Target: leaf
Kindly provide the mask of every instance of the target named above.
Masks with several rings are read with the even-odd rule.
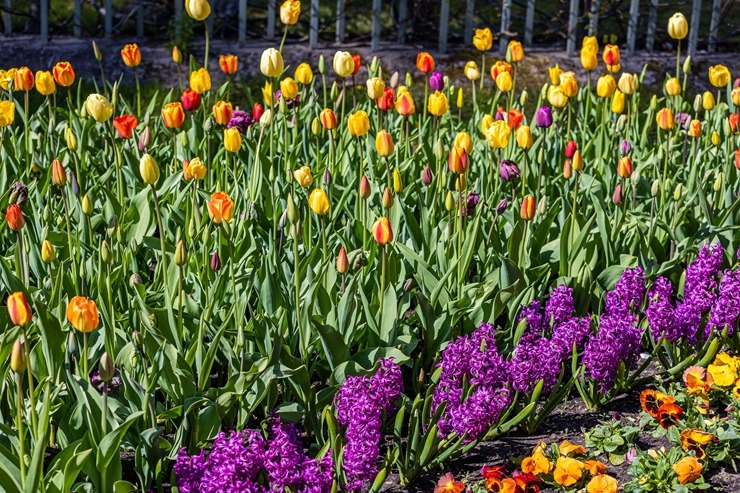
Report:
[[[84,449],[83,444],[83,440],[79,440],[64,447],[58,455],[52,460],[45,478],[46,488],[46,493],[66,493],[70,491],[92,451],[91,449]]]
[[[395,327],[398,314],[397,300],[395,291],[391,285],[388,285],[383,296],[383,310],[381,314],[381,321],[379,331],[379,335],[381,340],[384,345],[391,345],[395,340]]]
[[[99,470],[108,466],[114,455],[119,453],[120,444],[126,432],[135,422],[139,418],[144,415],[144,411],[138,411],[130,415],[123,423],[103,437],[98,447],[96,458],[96,465]]]

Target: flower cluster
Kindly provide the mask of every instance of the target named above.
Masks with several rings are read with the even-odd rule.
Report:
[[[179,491],[183,493],[219,493],[225,491],[236,493],[266,493],[270,491],[283,491],[286,487],[298,493],[320,493],[330,490],[333,482],[333,463],[330,451],[321,459],[311,459],[304,452],[295,426],[291,423],[284,423],[278,418],[272,418],[267,439],[257,430],[223,432],[219,433],[208,456],[201,450],[199,454],[190,456],[185,448],[180,450],[174,466]]]
[[[373,376],[351,376],[343,383],[335,397],[334,403],[339,424],[346,429],[346,444],[343,454],[342,466],[347,482],[343,487],[348,491],[358,491],[378,474],[379,466],[381,430],[383,420],[383,414],[388,412],[403,390],[403,383],[400,367],[390,359],[381,359],[379,369]]]
[[[590,337],[586,345],[583,360],[587,375],[598,384],[603,392],[610,390],[614,382],[615,375],[620,363],[630,364],[640,348],[642,329],[637,325],[638,319],[636,312],[640,307],[645,293],[645,277],[642,268],[637,267],[626,269],[614,289],[606,294],[605,310],[600,319],[598,332]]]

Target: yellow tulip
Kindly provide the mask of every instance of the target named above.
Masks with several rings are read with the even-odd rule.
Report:
[[[320,216],[323,216],[329,213],[330,209],[330,205],[329,200],[326,193],[323,189],[315,188],[311,193],[309,197],[308,202],[309,206],[314,213]]]
[[[724,87],[729,83],[731,75],[727,67],[723,65],[716,65],[710,67],[708,71],[710,83],[714,86],[719,88]]]
[[[683,39],[687,36],[689,27],[687,20],[683,14],[679,12],[674,14],[668,21],[668,33],[671,38],[679,40]]]
[[[599,77],[597,84],[597,95],[603,98],[607,98],[611,97],[614,93],[616,89],[616,83],[613,77],[609,74]]]
[[[282,97],[287,100],[295,98],[298,94],[299,89],[297,84],[295,80],[289,77],[285,77],[287,78],[280,80],[280,85]]]
[[[502,92],[508,92],[512,90],[513,84],[513,80],[511,74],[507,71],[503,71],[496,76],[495,82],[498,89]]]
[[[305,85],[310,84],[313,80],[313,73],[311,67],[308,63],[304,62],[297,66],[294,74],[295,78],[300,84]]]
[[[521,62],[524,57],[524,51],[521,42],[514,40],[510,40],[508,46],[507,50],[510,55],[511,61],[515,63]]]
[[[349,115],[348,120],[348,129],[351,135],[356,136],[363,136],[368,132],[370,125],[368,114],[363,110],[359,110]]]
[[[507,146],[510,134],[510,129],[507,123],[502,120],[495,120],[486,133],[486,138],[489,144],[492,148],[503,148]]]
[[[713,109],[715,105],[715,99],[711,91],[705,91],[702,95],[702,105],[703,109],[708,111]]]
[[[489,27],[482,29],[476,29],[474,36],[472,41],[474,45],[479,51],[484,52],[490,50],[492,46],[493,40],[492,33]]]
[[[283,58],[280,52],[274,48],[269,48],[264,50],[261,56],[260,65],[260,72],[266,77],[277,77],[282,74],[284,66]]]
[[[242,142],[242,138],[237,128],[233,127],[224,129],[224,146],[227,151],[234,153],[238,152],[241,147]]]
[[[273,104],[273,94],[272,83],[266,82],[262,89],[261,89],[264,101],[266,106],[271,107]]]
[[[376,137],[376,149],[378,153],[381,157],[386,157],[390,156],[393,152],[394,148],[392,137],[386,130],[381,130]]]
[[[185,0],[185,6],[187,14],[192,18],[197,21],[203,21],[210,15],[211,9],[209,4],[207,0]]]
[[[620,91],[626,95],[631,95],[636,91],[637,87],[637,78],[632,74],[627,73],[623,73],[620,78],[617,84]]]
[[[625,103],[625,95],[621,90],[616,90],[612,98],[611,107],[611,111],[616,114],[620,114],[624,111]]]
[[[385,82],[380,77],[374,77],[367,80],[366,84],[368,97],[373,100],[379,99],[383,94],[385,87]]]
[[[471,138],[469,134],[465,131],[461,131],[456,135],[454,143],[455,146],[465,149],[466,153],[470,155],[473,149],[473,143]]]
[[[36,88],[41,95],[47,96],[54,93],[56,90],[56,85],[53,78],[52,74],[48,71],[37,71],[35,76],[35,80]]]
[[[16,70],[15,67],[7,70],[0,70],[0,87],[4,90],[9,90],[10,84],[14,79]]]
[[[293,172],[293,176],[296,181],[300,186],[304,188],[308,188],[313,183],[313,179],[311,171],[308,166],[303,166]]]
[[[665,85],[666,93],[670,96],[678,96],[681,92],[681,85],[679,81],[676,77],[672,77],[667,80]]]
[[[552,85],[556,86],[560,84],[560,77],[562,72],[557,63],[554,67],[549,67],[549,74],[550,80]]]
[[[464,68],[464,73],[465,77],[472,81],[477,81],[480,77],[480,72],[477,63],[473,61],[468,61]]]
[[[160,171],[158,165],[154,159],[150,154],[146,153],[141,157],[140,162],[139,170],[143,181],[149,185],[154,185],[158,180],[160,175]]]
[[[530,127],[526,125],[521,125],[516,131],[515,136],[518,146],[523,149],[529,149],[533,144],[533,140],[531,132]]]
[[[429,95],[428,104],[428,109],[429,113],[435,116],[441,116],[447,112],[448,108],[448,101],[447,97],[444,92],[439,91],[435,91]]]
[[[559,86],[551,85],[548,87],[547,96],[548,102],[553,106],[557,108],[561,108],[565,106],[568,102],[568,98],[563,92]]]
[[[481,122],[481,133],[485,135],[493,124],[494,120],[493,116],[489,114],[486,114],[482,117]]]
[[[195,93],[202,94],[211,89],[211,80],[210,76],[208,72],[205,68],[200,68],[200,69],[193,71],[190,75],[189,81],[190,87]]]
[[[598,53],[599,49],[598,42],[594,36],[586,36],[583,40],[580,56],[580,60],[582,65],[585,70],[590,71],[594,70],[598,65]]]
[[[54,247],[48,240],[44,240],[42,244],[41,252],[43,263],[49,264],[53,262],[56,257],[56,253]]]
[[[561,73],[559,88],[567,98],[576,97],[578,90],[578,83],[574,73],[570,71]]]
[[[333,68],[335,72],[339,77],[346,78],[354,72],[355,65],[354,64],[354,60],[349,52],[345,51],[337,51],[334,56],[333,63]]]
[[[109,101],[102,95],[94,93],[88,96],[85,103],[85,107],[88,114],[94,118],[98,122],[103,122],[108,120],[113,115],[113,108]]]
[[[288,25],[293,25],[297,23],[301,10],[301,6],[300,1],[296,0],[287,0],[280,6],[280,18],[282,23]]]
[[[187,168],[187,172],[190,176],[196,180],[200,180],[204,178],[207,170],[207,168],[199,157],[197,157],[189,161]]]
[[[15,104],[11,101],[3,100],[5,101],[0,101],[0,127],[5,127],[10,125],[13,123],[15,114]]]

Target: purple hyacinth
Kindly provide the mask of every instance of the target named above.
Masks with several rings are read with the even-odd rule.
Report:
[[[532,338],[540,337],[543,335],[545,328],[545,322],[539,301],[533,300],[526,306],[522,308],[517,319],[517,326],[522,320],[526,319],[527,324],[522,339],[527,338]]]
[[[555,324],[566,322],[573,317],[575,310],[573,295],[573,289],[561,283],[551,294],[546,304],[545,312],[546,314],[546,321]]]
[[[544,381],[542,392],[547,393],[554,387],[561,369],[562,360],[559,348],[545,337],[531,339],[522,337],[514,351],[514,357],[509,361],[508,371],[513,389],[525,393],[531,392],[540,380]]]
[[[713,306],[710,315],[708,325],[709,329],[721,332],[726,325],[728,330],[728,335],[733,334],[740,312],[740,270],[726,270],[720,283],[719,288],[719,293]]]
[[[546,106],[542,106],[536,111],[535,118],[535,122],[537,127],[544,128],[548,128],[553,124],[553,119],[552,114],[550,108]]]
[[[480,195],[475,191],[471,191],[467,194],[465,206],[462,209],[462,216],[466,217],[474,215],[477,205],[480,201]]]
[[[499,166],[499,175],[503,181],[507,182],[515,178],[519,178],[520,174],[520,170],[519,169],[515,162],[507,159],[501,159]]]
[[[591,331],[590,316],[581,317],[572,317],[566,321],[558,324],[554,326],[551,341],[559,353],[561,360],[565,360],[572,352],[574,343],[579,350],[582,347],[584,342],[588,337]]]
[[[671,300],[673,293],[673,289],[669,279],[659,275],[656,279],[649,293],[649,303],[645,312],[654,340],[657,341],[662,337],[671,342],[677,342],[682,335],[678,332],[675,317],[675,309]]]
[[[434,71],[429,78],[429,82],[430,86],[433,91],[441,91],[444,87],[444,79],[442,74],[438,71]]]
[[[227,125],[227,128],[237,128],[240,134],[243,134],[253,125],[254,121],[251,114],[242,110],[233,110],[232,116],[230,120]]]
[[[337,419],[340,425],[346,429],[345,438],[347,443],[343,455],[343,468],[347,482],[343,488],[348,491],[358,491],[372,481],[379,471],[380,446],[383,414],[389,412],[402,391],[403,385],[400,367],[390,359],[382,359],[380,368],[373,376],[350,376],[341,386],[334,399]]]
[[[605,314],[617,316],[621,314],[628,314],[631,310],[640,308],[645,294],[645,277],[643,269],[639,267],[628,268],[624,270],[619,280],[616,284],[614,290],[607,292],[605,306]]]

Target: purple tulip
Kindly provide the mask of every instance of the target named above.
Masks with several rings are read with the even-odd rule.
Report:
[[[432,90],[437,91],[441,91],[444,87],[444,80],[443,75],[438,71],[434,71],[431,75],[429,79],[429,83]]]
[[[217,271],[220,270],[221,266],[220,258],[217,250],[212,255],[210,264],[213,271]]]
[[[247,112],[240,110],[234,110],[231,118],[227,125],[227,128],[236,128],[242,134],[246,133],[249,127],[253,126],[254,120],[251,115]]]
[[[502,159],[499,166],[499,174],[502,180],[507,182],[514,178],[518,178],[520,175],[520,171],[517,165],[513,161],[506,159]]]
[[[496,121],[502,120],[506,120],[507,116],[504,110],[500,108],[496,111],[495,118]]]
[[[630,153],[631,149],[631,145],[629,141],[627,140],[622,140],[620,144],[620,148],[621,154],[626,156]]]
[[[498,215],[499,215],[503,214],[506,210],[509,202],[508,198],[504,197],[497,205],[495,210]]]
[[[740,87],[740,77],[736,78],[733,84],[733,89]]]
[[[622,204],[623,199],[622,188],[622,184],[618,183],[615,188],[612,196],[612,200],[613,204],[618,205]]]
[[[422,171],[421,179],[423,184],[425,185],[429,185],[432,183],[433,179],[433,174],[431,169],[427,164]]]
[[[675,118],[676,124],[680,127],[684,128],[688,128],[688,124],[689,125],[691,120],[691,116],[687,113],[679,112],[680,113],[676,113]]]
[[[553,120],[552,114],[550,108],[546,106],[541,106],[537,111],[535,116],[536,126],[545,128],[549,128],[552,124]]]
[[[479,194],[475,191],[470,191],[467,196],[466,203],[462,209],[462,215],[466,217],[472,216],[475,212],[476,206],[481,201]]]

